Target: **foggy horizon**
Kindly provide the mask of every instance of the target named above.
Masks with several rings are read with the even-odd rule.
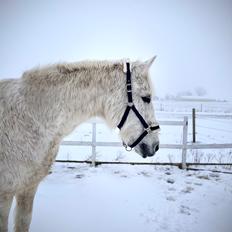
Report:
[[[157,96],[164,97],[168,94],[175,95],[184,91],[194,92],[195,88],[201,87],[207,91],[205,96],[216,99],[232,99],[231,89],[232,85],[232,2],[228,0],[219,1],[215,0],[195,1],[191,0],[187,1],[180,0],[170,1],[102,1],[48,1],[31,2],[24,0],[0,2],[0,24],[1,28],[0,47],[0,79],[7,78],[18,78],[26,70],[39,65],[45,65],[51,63],[75,61],[90,59],[121,59],[127,57],[133,60],[146,60],[157,54],[157,58],[151,68],[152,81]]]

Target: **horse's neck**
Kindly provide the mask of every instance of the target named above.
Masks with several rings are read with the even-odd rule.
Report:
[[[70,133],[75,127],[89,119],[96,116],[103,116],[103,104],[105,97],[106,99],[107,90],[99,86],[99,82],[95,82],[85,87],[75,88],[75,87],[70,90],[70,94],[66,95],[65,101],[61,102],[60,109],[61,107],[62,111],[59,115],[60,127],[60,133],[64,135],[64,136]],[[79,86],[83,86],[81,82]]]
[[[41,82],[42,87],[40,86],[34,87],[34,89],[30,89],[32,96],[30,96],[30,105],[33,109],[34,117],[49,130],[55,133],[59,133],[61,137],[70,133],[76,126],[94,116],[103,116],[103,104],[106,98],[109,97],[109,93],[110,89],[114,83],[109,79],[113,78],[109,74],[104,72],[99,75],[99,73],[93,72],[85,76],[77,75],[72,78],[63,78],[62,83],[57,85],[55,84],[49,85]]]

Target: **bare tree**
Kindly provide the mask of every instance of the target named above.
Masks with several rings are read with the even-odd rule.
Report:
[[[208,93],[207,92],[203,87],[199,86],[195,88],[195,92],[197,96],[204,96]]]

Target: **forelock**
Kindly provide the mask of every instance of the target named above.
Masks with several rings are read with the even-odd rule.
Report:
[[[147,93],[152,92],[151,87],[151,82],[149,76],[149,74],[145,67],[144,63],[143,63],[139,61],[135,61],[137,62],[133,62],[132,67],[132,76],[134,77],[136,85],[136,88],[139,92],[139,90],[145,93]]]

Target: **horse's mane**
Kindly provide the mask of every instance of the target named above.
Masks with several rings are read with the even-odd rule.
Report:
[[[60,74],[60,75],[71,74],[75,72],[89,72],[95,70],[102,71],[102,72],[106,71],[121,70],[123,69],[123,60],[120,60],[116,61],[84,61],[68,63],[59,63],[43,66],[38,66],[24,72],[22,78],[25,80],[30,80],[39,78],[39,79],[43,78],[47,79],[49,77],[51,78]]]

